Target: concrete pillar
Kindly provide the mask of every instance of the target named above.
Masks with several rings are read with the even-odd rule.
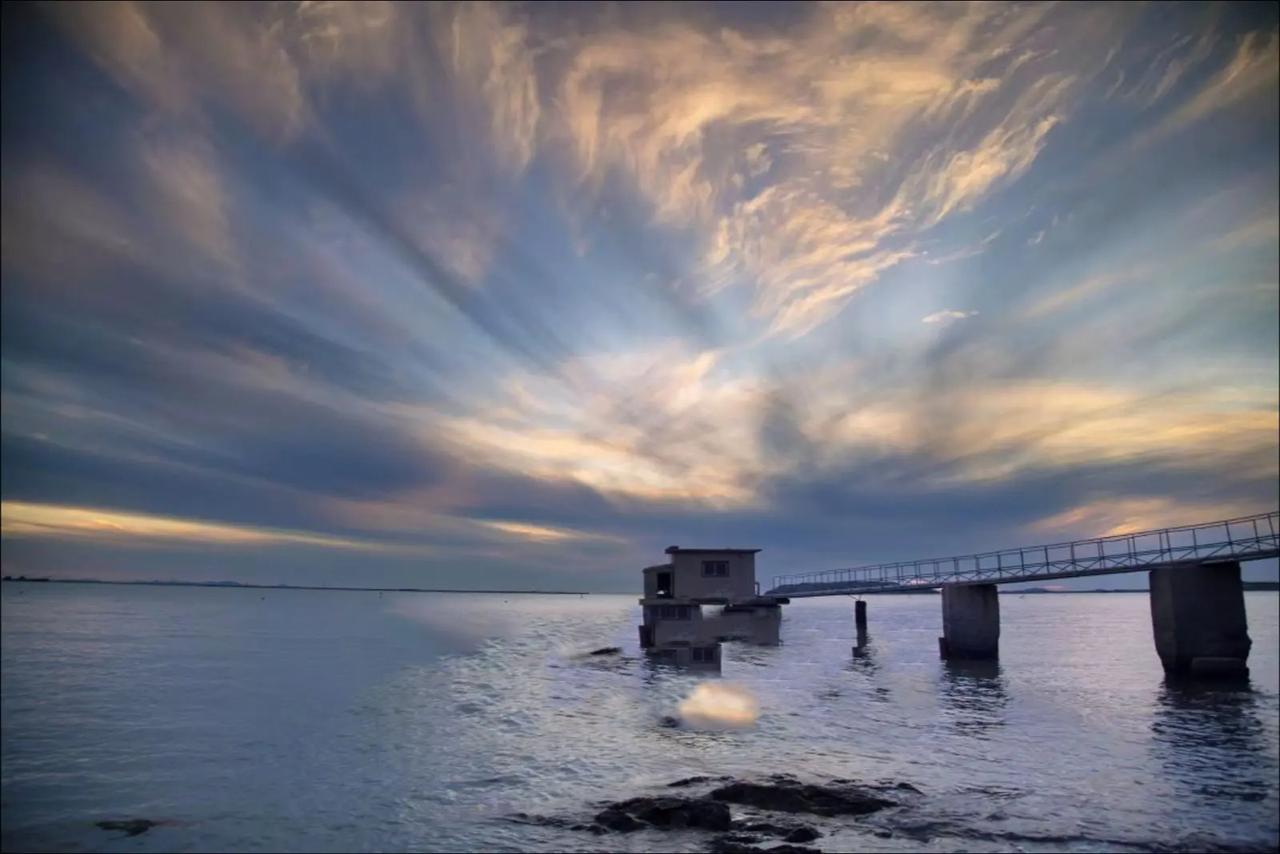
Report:
[[[995,584],[975,585],[947,585],[942,587],[943,627],[944,636],[939,639],[941,656],[950,659],[993,659],[998,657],[999,636],[1000,632],[998,596]]]
[[[1166,673],[1204,675],[1247,673],[1246,664],[1251,645],[1247,629],[1240,565],[1237,561],[1155,569],[1149,572],[1150,598],[1155,646]]]
[[[865,633],[867,628],[867,603],[861,600],[855,601],[855,624],[856,628],[859,633]]]

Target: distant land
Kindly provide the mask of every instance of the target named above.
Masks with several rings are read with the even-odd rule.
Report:
[[[89,579],[71,579],[4,575],[0,580],[7,582],[128,585],[143,586],[167,586],[298,590],[318,590],[360,592],[404,592],[493,594],[516,595],[522,594],[561,595],[590,595],[593,591],[579,590],[498,589],[422,588],[412,587],[365,587],[245,583],[233,581],[115,580]],[[1103,588],[1081,590],[1053,589],[1039,587],[1023,589],[1002,589],[998,586],[1001,595],[1104,593],[1149,593],[1147,588]],[[1242,588],[1246,591],[1280,591],[1280,581],[1243,581]],[[894,591],[893,595],[917,593],[940,594],[939,588],[924,588],[917,590]]]
[[[148,580],[138,581],[87,579],[67,579],[44,577],[33,577],[4,575],[0,580],[7,582],[26,582],[152,586],[210,587],[227,588],[342,591],[357,592],[404,592],[502,594],[587,595],[591,591],[518,589],[503,590],[495,589],[458,589],[401,587],[397,588],[383,587],[362,587],[245,583],[233,581],[182,581]]]
[[[1041,588],[1037,587],[1019,590],[1002,590],[1001,593],[1010,594],[1044,594],[1077,593],[1149,593],[1149,588],[1125,588],[1074,590]],[[1280,581],[1242,581],[1242,588],[1246,591],[1280,591]]]

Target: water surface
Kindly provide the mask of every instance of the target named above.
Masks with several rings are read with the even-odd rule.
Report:
[[[817,846],[829,850],[1027,850],[1274,849],[1280,841],[1278,659],[1280,600],[1274,592],[1245,594],[1253,648],[1250,683],[1243,689],[1197,690],[1166,685],[1152,642],[1146,594],[1002,595],[1002,659],[995,666],[953,666],[937,660],[938,596],[882,596],[869,599],[871,645],[865,658],[852,658],[852,602],[843,598],[796,601],[785,609],[780,648],[725,646],[723,676],[753,692],[762,710],[754,728],[704,733],[661,725],[701,677],[649,666],[637,650],[634,596],[498,596],[26,584],[3,584],[2,829],[5,850],[592,850],[603,840],[571,831],[513,824],[503,818],[516,811],[588,816],[593,802],[643,794],[685,775],[790,772],[803,777],[908,780],[926,793],[915,810],[848,823],[826,822]],[[636,834],[606,838],[611,850],[705,850],[707,836]],[[132,839],[94,828],[96,820],[134,816],[173,821]],[[585,658],[580,653],[609,644],[624,647],[619,658]]]

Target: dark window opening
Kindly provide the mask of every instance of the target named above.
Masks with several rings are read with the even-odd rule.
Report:
[[[664,620],[670,620],[687,621],[691,619],[691,611],[690,606],[665,605],[663,606],[654,606],[657,618]]]
[[[670,598],[673,596],[672,583],[672,572],[659,572],[657,575],[656,593],[659,598]]]
[[[729,565],[728,561],[702,561],[702,573],[703,577],[729,577]]]

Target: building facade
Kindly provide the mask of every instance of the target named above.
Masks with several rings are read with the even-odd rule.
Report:
[[[642,625],[638,626],[641,646],[656,661],[675,665],[719,670],[721,658],[720,642],[726,639],[776,645],[780,639],[781,605],[788,602],[785,598],[760,596],[755,577],[755,556],[760,549],[707,549],[672,546],[665,550],[670,562],[643,569]],[[702,606],[723,606],[719,611],[704,614]]]

